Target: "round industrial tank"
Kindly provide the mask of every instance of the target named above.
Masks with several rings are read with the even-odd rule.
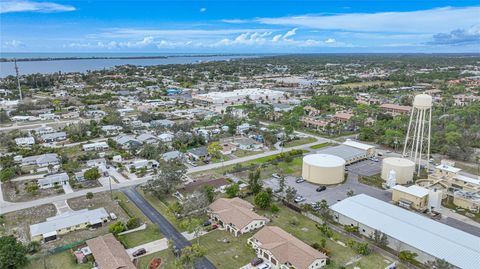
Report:
[[[312,155],[307,155],[303,158],[302,177],[306,180],[315,184],[328,185],[341,183],[344,179],[345,160],[339,157],[333,155],[325,154],[310,154]]]
[[[413,176],[415,169],[415,163],[410,160],[402,158],[393,157],[390,157],[383,159],[382,164],[381,176],[383,180],[387,181],[391,170],[395,171],[396,180],[395,181],[396,184],[405,184],[409,182],[413,181]]]
[[[414,97],[413,106],[418,109],[428,109],[432,107],[432,102],[433,104],[432,98],[430,95],[424,94],[419,94]]]

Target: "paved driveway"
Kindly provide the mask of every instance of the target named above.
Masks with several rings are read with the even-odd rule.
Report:
[[[165,236],[167,238],[173,241],[175,246],[181,249],[192,244],[181,234],[181,233],[177,231],[175,227],[169,222],[140,195],[135,189],[135,187],[129,187],[131,188],[122,189],[122,191],[143,213],[146,216],[154,223],[158,225],[160,230]],[[200,269],[217,269],[207,258],[200,258],[195,264],[195,268]]]
[[[381,168],[380,161],[379,162],[375,162],[370,160],[365,160],[347,166],[348,171],[357,174],[361,176],[372,176],[380,173],[381,172]]]

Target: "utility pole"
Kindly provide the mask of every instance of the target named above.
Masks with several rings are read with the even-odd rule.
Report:
[[[16,58],[14,58],[14,63],[16,74],[17,83],[17,87],[19,92],[19,99],[22,100],[23,98],[20,84],[19,75],[19,71],[17,63]]]

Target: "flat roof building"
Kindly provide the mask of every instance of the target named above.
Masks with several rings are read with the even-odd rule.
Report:
[[[416,259],[421,262],[425,262],[436,259],[443,259],[454,266],[465,269],[477,269],[480,264],[480,238],[470,234],[391,204],[387,203],[366,195],[360,194],[343,200],[335,204],[330,207],[333,212],[334,220],[344,225],[358,226],[361,234],[369,237],[376,229],[387,235],[388,239],[388,246],[397,251],[411,251],[418,254]]]
[[[275,101],[283,98],[285,92],[266,89],[254,88],[248,88],[246,89],[241,89],[232,91],[220,92],[212,92],[204,94],[199,94],[193,97],[194,100],[211,104],[237,104],[242,103],[248,99],[255,101],[256,100],[266,100]]]

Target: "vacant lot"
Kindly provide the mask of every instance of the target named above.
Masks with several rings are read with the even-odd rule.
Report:
[[[23,269],[88,269],[92,268],[92,263],[81,264],[77,264],[74,259],[73,255],[69,251],[65,251],[57,254],[32,259],[27,267]]]
[[[200,245],[201,245],[207,248],[207,257],[217,268],[228,269],[236,269],[250,262],[255,256],[253,250],[246,244],[247,238],[253,235],[253,233],[248,234],[237,237],[232,236],[229,232],[222,231],[217,230],[200,237]],[[163,269],[169,269],[180,268],[175,265],[175,258],[169,249],[163,251],[145,256],[139,259],[138,269],[146,269],[149,263],[153,258],[160,257],[164,266]],[[227,244],[222,240],[228,240]],[[192,243],[197,243],[195,239]]]
[[[56,210],[55,206],[51,204],[46,204],[48,205],[44,205],[21,210],[8,213],[2,215],[4,223],[3,227],[0,226],[0,235],[14,235],[23,242],[30,242],[29,225],[30,225],[45,221],[46,218],[51,217],[56,215]]]
[[[27,186],[36,185],[36,180],[25,180],[23,181],[18,181],[10,182],[2,184],[2,188],[4,199],[11,202],[22,202],[34,200],[51,196],[62,194],[64,194],[64,190],[63,190],[62,186],[58,186],[55,188],[43,189],[39,189],[33,192],[27,192]]]
[[[312,137],[307,137],[303,138],[297,139],[290,141],[286,142],[284,145],[285,148],[287,148],[302,145],[312,143],[316,141],[316,139]]]

